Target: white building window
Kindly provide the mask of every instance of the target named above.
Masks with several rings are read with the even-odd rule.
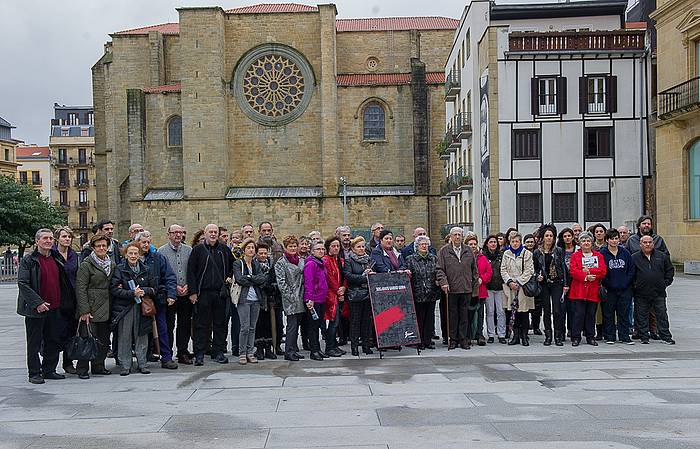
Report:
[[[557,93],[556,78],[539,78],[539,115],[553,115],[557,114]]]
[[[606,113],[606,81],[605,77],[588,77],[588,113]]]

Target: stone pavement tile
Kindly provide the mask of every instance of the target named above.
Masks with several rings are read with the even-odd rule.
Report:
[[[399,384],[395,385],[375,384],[370,385],[373,395],[390,395],[419,394],[427,392],[434,394],[449,394],[458,392],[465,393],[492,393],[518,391],[530,391],[534,393],[548,391],[549,390],[541,386],[540,382],[531,382],[527,381],[523,382],[516,381],[496,382],[485,382],[482,380],[469,383],[457,382],[429,383],[429,387],[418,384],[413,385]]]
[[[38,440],[41,437],[29,437],[0,434],[0,449],[25,449]]]
[[[189,386],[193,388],[206,389],[212,388],[215,389],[238,388],[263,387],[282,387],[284,379],[279,377],[267,375],[254,375],[242,374],[224,371],[225,372],[216,372],[206,377],[194,382]]]
[[[360,376],[350,375],[339,376],[321,376],[299,377],[287,377],[284,381],[284,387],[316,386],[333,385],[359,385],[365,383],[360,378]]]
[[[220,429],[216,431],[198,432],[165,432],[111,435],[92,435],[88,438],[71,436],[57,437],[46,436],[34,441],[30,448],[35,449],[141,449],[166,449],[196,447],[211,449],[263,449],[269,433],[268,429],[251,429]]]
[[[145,402],[162,402],[167,397],[169,401],[186,401],[194,392],[194,390],[171,390],[167,392],[156,391],[132,392],[123,392],[103,391],[99,393],[81,393],[59,394],[36,392],[29,389],[19,391],[7,397],[2,403],[3,405],[24,406],[30,406],[39,402],[51,405],[78,404],[87,404],[96,401],[103,403],[122,403]],[[104,384],[105,391],[109,388],[109,384]]]
[[[426,394],[418,395],[392,396],[365,396],[339,397],[332,400],[328,400],[323,403],[324,410],[354,410],[369,409],[374,410],[379,408],[396,406],[401,407],[424,409],[436,408],[441,409],[452,408],[450,409],[469,408],[474,406],[464,394],[455,394],[433,395],[426,392]],[[302,412],[317,407],[319,403],[318,399],[311,397],[303,398],[280,398],[278,411],[297,411]]]
[[[556,380],[544,382],[545,385],[557,391],[571,391],[578,390],[593,391],[616,390],[644,390],[667,389],[671,388],[676,389],[700,389],[700,377],[694,378],[678,378],[673,380],[672,384],[655,379],[617,379],[613,381],[605,380],[583,380],[579,381],[573,380],[562,381]]]
[[[485,444],[475,444],[473,443],[466,447],[470,448],[505,449],[560,449],[564,448],[587,449],[640,449],[633,445],[607,441],[566,441],[544,442],[540,441],[526,442],[511,442],[513,441],[501,442],[490,441]],[[425,449],[425,446],[418,446],[410,444],[406,445],[395,445],[389,444],[388,449]],[[449,443],[445,445],[441,445],[439,449],[465,449],[465,443],[461,442],[459,443]]]
[[[6,406],[0,407],[0,422],[11,421],[24,421],[41,420],[68,419],[74,417],[83,409],[89,407],[85,405],[45,405],[41,403],[37,403],[31,405],[22,407]]]
[[[606,380],[615,379],[614,376],[604,371],[596,369],[590,369],[588,370],[545,370],[541,371],[535,370],[527,370],[531,373],[534,373],[537,380]]]
[[[513,363],[516,368],[526,371],[534,371],[542,373],[550,371],[565,371],[595,369],[599,370],[610,369],[642,369],[658,367],[662,367],[662,362],[654,360],[601,360],[595,359],[595,360],[576,362],[571,361],[561,362],[537,363]]]
[[[74,417],[87,418],[140,416],[159,415],[181,415],[202,414],[264,412],[275,412],[279,401],[275,398],[263,398],[251,400],[239,400],[233,401],[229,400],[207,401],[169,401],[165,397],[163,401],[156,402],[106,403],[96,402],[83,406]]]
[[[29,435],[46,435],[55,436],[78,435],[91,435],[156,432],[168,421],[169,416],[143,416],[139,417],[86,419],[50,420],[44,420],[9,422],[0,422],[0,436],[5,433]]]
[[[631,405],[666,402],[648,391],[582,391],[578,390],[572,391],[565,391],[560,389],[556,391],[535,392],[531,391],[496,393],[505,402],[513,404],[575,404],[620,404]],[[467,394],[471,398],[473,394]]]
[[[334,427],[331,435],[328,431],[320,431],[316,429],[271,429],[266,448],[298,446],[303,447],[327,447],[329,439],[340,442],[352,441],[357,446],[377,444],[396,445],[403,447],[409,444],[425,448],[441,448],[445,445],[452,443],[460,443],[464,446],[474,441],[500,441],[504,439],[489,425],[446,425],[444,426],[380,426],[374,426]]]
[[[700,404],[700,390],[672,390],[654,390],[652,394],[666,402],[681,404]],[[673,386],[671,383],[669,387]]]
[[[197,390],[188,400],[194,401],[205,400],[220,400],[229,399],[233,400],[242,399],[265,398],[302,397],[314,397],[318,399],[320,404],[325,397],[336,398],[342,396],[369,396],[371,393],[368,386],[362,385],[342,385],[338,386],[281,387],[260,388],[221,389]]]
[[[633,406],[615,405],[579,405],[579,407],[597,419],[602,420],[610,419],[613,420],[623,417],[626,419],[640,418],[645,419],[666,419],[679,418],[700,419],[700,404],[679,404],[659,403]]]
[[[297,412],[238,413],[233,410],[228,413],[196,414],[173,416],[163,428],[163,431],[179,432],[215,430],[225,428],[229,429],[262,428],[315,428],[327,426],[331,423],[341,423],[348,426],[376,426],[380,424],[376,413],[372,410],[357,410],[335,411],[306,410],[301,414]],[[231,403],[233,409],[236,403]]]
[[[609,369],[604,370],[616,378],[625,379],[643,379],[647,378],[651,379],[668,378],[696,378],[700,377],[700,370],[697,368],[684,367],[686,368],[670,368],[661,367],[657,368],[624,370],[625,369]]]

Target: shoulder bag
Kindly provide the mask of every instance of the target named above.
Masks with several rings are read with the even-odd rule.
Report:
[[[142,296],[140,305],[141,309],[141,315],[148,317],[152,317],[156,315],[156,310],[155,305],[153,299],[147,296]]]
[[[536,272],[530,278],[522,287],[523,292],[526,296],[531,297],[537,297],[541,292],[541,286],[537,278]],[[524,272],[524,256],[523,254],[522,264],[522,268],[521,272]]]
[[[236,282],[234,276],[230,289],[230,295],[232,304],[238,305],[242,289],[242,286]],[[245,271],[243,267],[245,262],[241,258],[241,275]]]

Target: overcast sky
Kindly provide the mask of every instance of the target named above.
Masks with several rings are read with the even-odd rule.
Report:
[[[103,54],[103,45],[109,38],[111,32],[165,22],[176,22],[178,18],[175,8],[182,6],[210,6],[218,4],[213,0],[64,0],[60,1],[18,0],[0,0],[2,4],[0,18],[0,55],[2,59],[0,75],[0,116],[17,127],[13,132],[13,137],[29,143],[48,144],[49,127],[54,102],[69,105],[92,105],[91,67]],[[335,0],[340,18],[426,15],[459,18],[468,0]],[[227,0],[217,3],[224,9],[259,3],[282,3],[291,1],[269,0],[254,1]],[[506,2],[528,3],[528,0],[500,0]],[[297,1],[298,3],[317,4],[313,2]]]

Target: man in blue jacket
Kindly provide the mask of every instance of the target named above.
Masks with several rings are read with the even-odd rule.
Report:
[[[167,307],[171,307],[175,304],[177,295],[177,278],[164,255],[158,252],[151,243],[152,239],[151,233],[147,231],[139,232],[133,239],[140,244],[143,261],[146,266],[153,272],[155,277],[158,281],[157,298],[153,298],[156,306],[156,321],[158,332],[158,339],[160,350],[160,359],[162,367],[168,369],[177,369],[178,365],[172,358],[171,342],[169,340],[167,324]]]
[[[602,303],[603,311],[603,332],[606,343],[613,344],[616,340],[615,325],[617,321],[617,333],[620,341],[627,344],[634,344],[630,338],[630,326],[628,310],[632,300],[632,287],[635,271],[635,265],[630,253],[624,246],[620,245],[620,233],[612,227],[606,233],[605,239],[608,245],[600,250],[604,258],[607,268],[607,273],[601,284],[607,291],[607,299]]]

